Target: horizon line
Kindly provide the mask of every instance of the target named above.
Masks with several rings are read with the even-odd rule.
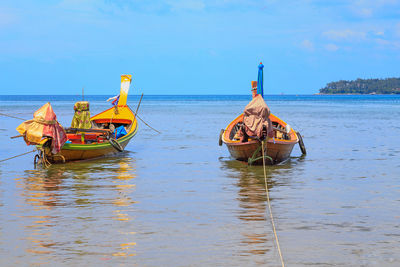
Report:
[[[143,95],[152,96],[247,96],[247,95],[251,96],[251,94],[145,94]],[[0,94],[0,96],[50,96],[48,97],[55,96],[79,96],[81,97],[83,95],[77,94],[54,94],[50,95],[46,94]],[[317,93],[304,94],[298,93],[299,94],[293,93],[295,94],[278,93],[280,94],[263,94],[266,95],[276,96],[289,95],[315,95],[319,93]],[[86,94],[83,96],[108,96],[111,94]],[[129,94],[128,97],[131,96],[141,96],[141,94]]]

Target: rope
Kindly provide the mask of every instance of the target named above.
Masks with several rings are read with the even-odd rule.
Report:
[[[140,115],[136,115],[137,117],[138,118],[146,125],[153,130],[159,133],[160,135],[161,133],[161,132],[155,129],[149,125],[142,119],[138,116]]]
[[[39,153],[35,155],[34,160],[34,165],[36,170],[37,165],[41,164],[43,167],[47,169],[48,168],[52,165],[51,164],[48,160],[46,156],[46,154],[44,149],[43,147],[38,149]],[[60,155],[65,163],[65,158],[61,155]]]
[[[50,167],[51,165],[51,164],[48,160],[45,152],[43,148],[42,147],[40,155],[41,157],[41,163],[46,169]]]
[[[153,130],[159,133],[160,135],[161,133],[161,132],[153,128],[149,125],[142,119],[137,115],[143,96],[143,92],[142,94],[138,104],[135,114],[135,117],[139,118],[144,124]]]
[[[55,120],[46,120],[43,118],[36,118],[38,119],[33,119],[33,121],[41,124],[49,125],[53,125],[57,123],[57,121]]]
[[[33,150],[28,152],[18,155],[8,158],[1,160],[0,161],[1,162],[3,162],[14,158],[28,154],[34,152],[38,150],[35,149]]]
[[[143,92],[142,94],[138,104],[135,114],[135,118],[137,114],[141,103],[143,96]]]
[[[26,119],[21,118],[6,114],[2,113],[0,113],[0,115],[8,117],[17,119],[25,121]]]
[[[282,254],[280,247],[278,238],[276,230],[273,216],[270,202],[269,191],[267,182],[266,171],[265,157],[264,156],[265,151],[264,147],[265,141],[262,141],[262,147],[263,165],[264,175],[265,187],[268,205],[269,211],[270,216],[274,234],[281,262],[282,266],[283,267],[285,266]]]

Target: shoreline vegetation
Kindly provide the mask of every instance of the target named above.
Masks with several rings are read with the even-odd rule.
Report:
[[[326,85],[326,87],[320,89],[318,95],[330,95],[334,94],[347,95],[363,95],[367,94],[371,95],[375,95],[400,94],[400,78],[373,79],[359,79],[351,81],[342,80],[335,82],[331,82]]]

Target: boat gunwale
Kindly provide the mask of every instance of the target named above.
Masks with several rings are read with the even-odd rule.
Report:
[[[108,148],[112,146],[109,142],[103,142],[105,143],[87,144],[77,144],[67,143],[63,145],[62,150],[88,150],[103,149]],[[126,135],[116,140],[120,143],[124,143],[129,141],[134,137],[137,132],[138,127],[136,122],[136,127],[132,130]],[[136,119],[133,120],[136,121]]]
[[[240,142],[240,140],[231,140],[229,139],[229,135],[232,130],[233,127],[241,120],[243,120],[243,113],[236,118],[228,124],[228,125],[224,130],[224,132],[222,136],[222,140],[226,145],[233,146],[242,146],[255,144],[259,143],[259,141],[254,139],[247,142]],[[295,139],[293,140],[288,140],[273,138],[268,139],[268,143],[279,144],[285,145],[294,144],[298,143],[299,140],[297,134],[292,127],[289,132],[291,136],[295,137]],[[285,126],[288,124],[282,120],[274,114],[270,114],[270,118],[272,122],[277,122],[282,125]]]

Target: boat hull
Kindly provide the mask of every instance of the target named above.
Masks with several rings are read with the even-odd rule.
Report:
[[[261,142],[257,140],[251,140],[251,139],[247,142],[243,142],[232,140],[230,138],[233,127],[239,122],[243,121],[243,114],[242,114],[231,122],[224,131],[222,138],[223,143],[226,145],[230,154],[234,159],[247,162],[251,158],[255,158],[262,157],[262,152],[261,150],[254,155],[257,149],[259,149],[261,145]],[[294,146],[298,143],[298,138],[296,133],[292,128],[289,133],[290,140],[285,140],[277,138],[272,138],[268,139],[266,149],[266,155],[272,159],[272,161],[267,159],[266,158],[265,163],[270,165],[279,163],[284,161],[289,158]],[[283,129],[287,124],[276,116],[271,114],[270,118],[272,122],[278,123]],[[262,164],[263,161],[262,158],[252,163],[255,164]]]
[[[107,142],[108,143],[88,144],[65,144],[58,155],[48,155],[48,160],[52,163],[62,163],[64,162],[82,160],[96,158],[118,153],[118,152],[111,144]],[[135,135],[137,131],[137,126],[136,129],[127,135],[122,137],[117,140],[124,149],[127,146],[129,142]]]
[[[268,140],[267,145],[266,154],[274,161],[268,160],[264,162],[269,165],[276,164],[286,160],[289,158],[295,144],[295,143],[286,144],[282,144],[274,143]],[[240,144],[226,144],[229,152],[232,157],[238,160],[247,162],[249,158],[252,158],[255,151],[260,147],[261,143],[254,141],[252,142],[248,142]],[[254,162],[253,164],[262,164],[262,159]],[[262,153],[261,151],[254,156],[256,157],[262,157]]]

